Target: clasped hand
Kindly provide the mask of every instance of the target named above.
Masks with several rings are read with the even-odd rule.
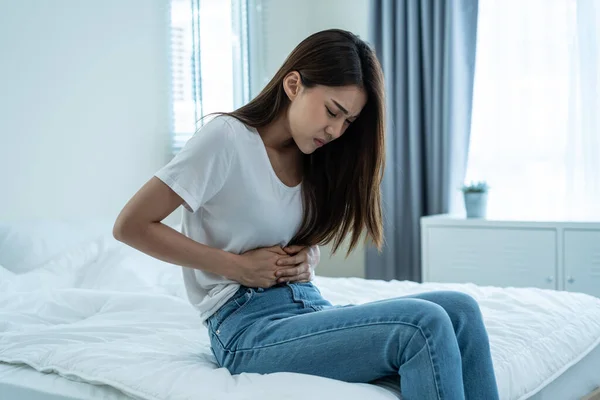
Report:
[[[308,282],[314,278],[314,270],[320,259],[320,251],[318,246],[291,246],[283,248],[279,246],[264,248],[260,248],[241,254],[234,279],[245,286],[267,288],[279,283],[288,282]]]

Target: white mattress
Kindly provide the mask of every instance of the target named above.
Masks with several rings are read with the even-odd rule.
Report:
[[[73,381],[53,373],[42,373],[26,365],[20,365],[0,363],[0,399],[39,400],[89,400],[93,399],[116,400],[127,400],[132,398],[112,387],[104,385],[94,385],[84,382]],[[579,399],[590,392],[599,385],[600,355],[600,346],[597,346],[594,350],[528,399],[533,400],[554,400]],[[378,382],[381,386],[387,385],[390,390],[398,394],[397,381]]]
[[[589,394],[600,386],[600,344],[574,365],[562,372],[556,378],[552,377],[552,381],[530,397],[529,400],[556,400],[575,399],[579,400]]]
[[[94,385],[84,382],[73,381],[53,373],[42,373],[26,365],[20,365],[0,363],[0,399],[39,400],[89,400],[93,399],[116,400],[125,400],[133,398],[112,387],[104,385]],[[599,385],[600,355],[600,346],[597,346],[594,350],[551,382],[529,398],[531,400],[554,400],[579,399],[590,392]],[[396,381],[381,381],[380,386],[386,385],[391,390],[399,395]]]
[[[75,381],[109,385],[135,398],[144,399],[188,399],[201,397],[207,399],[307,399],[398,399],[397,393],[381,385],[353,384],[313,376],[284,373],[266,375],[246,374],[231,376],[226,369],[216,367],[210,348],[206,331],[185,298],[179,268],[153,259],[117,243],[108,237],[65,253],[39,269],[18,276],[0,268],[0,361],[8,363],[24,363],[40,371],[56,373]],[[463,291],[473,296],[480,304],[489,334],[501,399],[527,399],[575,369],[578,362],[592,359],[591,366],[598,361],[590,357],[600,341],[600,299],[581,294],[530,289],[482,287],[466,284],[418,284],[410,282],[369,281],[356,278],[331,278],[317,277],[316,282],[324,296],[336,304],[359,303],[425,291],[444,289]]]

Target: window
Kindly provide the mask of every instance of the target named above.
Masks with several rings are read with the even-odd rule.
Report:
[[[178,152],[192,135],[205,121],[201,118],[216,111],[231,111],[247,102],[249,97],[247,27],[247,5],[245,0],[171,0],[171,67],[172,79],[173,137],[172,145],[174,153]]]
[[[478,36],[474,90],[471,140],[466,181],[486,179],[491,186],[488,209],[489,216],[525,218],[587,218],[600,216],[600,98],[600,4],[594,0],[480,0],[479,6]]]

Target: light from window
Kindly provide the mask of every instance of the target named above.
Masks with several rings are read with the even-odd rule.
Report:
[[[239,67],[243,59],[240,55],[245,25],[239,21],[245,16],[240,14],[244,2],[221,0],[171,0],[172,86],[173,127],[174,150],[176,153],[203,123],[202,117],[213,112],[222,111],[231,111],[239,106],[240,91],[245,89],[237,75],[248,69]]]
[[[569,0],[483,0],[479,4],[478,38],[474,89],[471,140],[466,180],[487,180],[490,185],[488,212],[489,216],[527,219],[586,218],[600,215],[600,163],[600,134],[597,115],[594,124],[581,125],[581,116],[599,113],[592,109],[597,102],[581,98],[581,88],[587,85],[597,85],[592,90],[598,96],[598,79],[594,80],[586,72],[586,62],[582,57],[581,46],[591,38],[580,35],[583,22],[578,17],[577,1]],[[588,55],[599,61],[600,50],[597,41]]]

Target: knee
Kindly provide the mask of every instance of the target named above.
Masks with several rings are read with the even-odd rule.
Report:
[[[461,334],[464,330],[474,333],[484,328],[484,324],[483,319],[479,305],[473,297],[465,293],[451,291],[443,293],[444,301],[443,305],[447,312],[453,324],[456,333]]]
[[[423,301],[419,304],[420,312],[420,318],[417,324],[422,328],[426,328],[430,331],[447,331],[451,332],[453,328],[452,322],[450,317],[446,310],[441,306],[435,303],[427,301]]]
[[[454,314],[458,316],[463,316],[469,319],[481,317],[481,313],[478,302],[471,296],[465,293],[461,292],[447,292],[447,300],[449,304],[447,310],[449,314]]]

